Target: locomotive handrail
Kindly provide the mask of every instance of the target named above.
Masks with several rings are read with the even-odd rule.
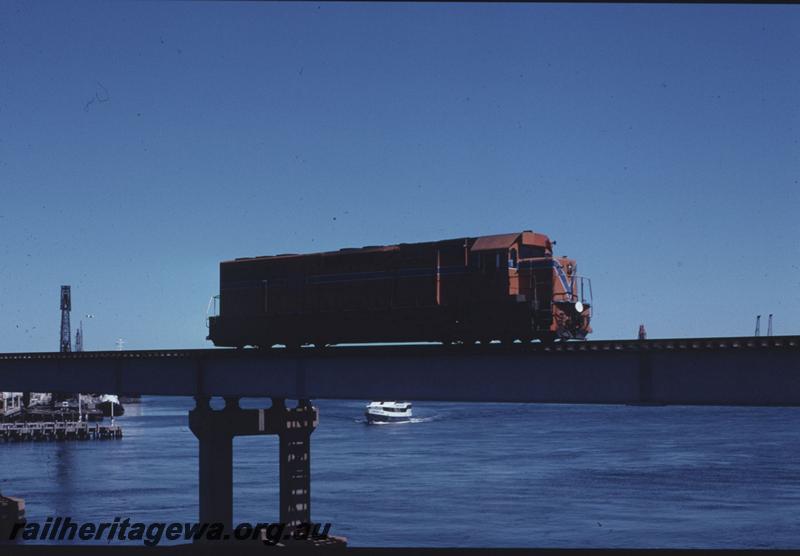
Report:
[[[205,322],[206,328],[210,328],[209,322],[209,318],[219,316],[218,302],[220,299],[220,295],[218,294],[210,298],[207,306]]]
[[[579,279],[580,298],[579,300],[586,305],[586,301],[585,290],[586,288],[584,284],[588,284],[589,296],[589,305],[592,309],[592,317],[596,316],[596,313],[593,300],[593,296],[591,278],[584,276],[579,275],[575,276]]]

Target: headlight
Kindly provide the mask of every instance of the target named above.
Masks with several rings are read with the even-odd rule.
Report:
[[[584,309],[583,303],[579,301],[575,303],[575,309],[578,313],[582,313]]]

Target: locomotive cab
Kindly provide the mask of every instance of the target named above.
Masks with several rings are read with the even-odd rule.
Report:
[[[533,327],[536,334],[543,338],[584,339],[591,330],[590,324],[592,303],[591,280],[578,274],[576,261],[563,256],[555,258],[552,253],[552,243],[546,236],[525,231],[520,235],[519,244],[509,248],[509,262],[511,293],[517,295],[518,301],[530,303],[534,317]]]

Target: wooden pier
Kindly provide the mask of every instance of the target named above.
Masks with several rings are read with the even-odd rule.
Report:
[[[53,422],[14,422],[0,423],[0,442],[52,441],[122,439],[122,428],[118,425],[104,425],[97,423],[92,423],[73,421],[55,421]]]

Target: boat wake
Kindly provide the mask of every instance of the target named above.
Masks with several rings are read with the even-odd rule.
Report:
[[[387,421],[375,421],[371,422],[364,418],[358,418],[353,420],[353,422],[365,424],[370,425],[400,425],[420,423],[431,422],[437,419],[432,415],[431,417],[413,417],[408,420],[402,421],[395,421],[391,422]]]

